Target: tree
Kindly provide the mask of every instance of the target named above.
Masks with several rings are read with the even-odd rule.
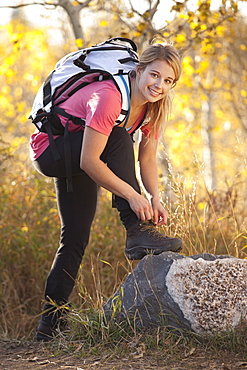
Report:
[[[177,87],[177,97],[175,101],[176,115],[169,124],[166,136],[172,135],[169,144],[171,156],[175,159],[175,166],[183,173],[189,172],[190,177],[199,170],[203,172],[208,191],[210,191],[223,185],[227,186],[227,182],[223,183],[222,179],[230,179],[231,185],[245,170],[246,158],[243,143],[246,136],[245,128],[247,99],[246,98],[246,51],[247,47],[246,30],[246,24],[243,19],[238,17],[230,19],[224,24],[205,32],[205,39],[201,42],[192,44],[190,49],[188,49],[183,59],[183,76]],[[173,150],[177,153],[178,147],[186,156],[178,156],[178,163],[176,163],[176,156],[172,156]],[[174,142],[174,131],[176,131],[176,139]],[[207,27],[211,26],[208,20]],[[231,165],[225,165],[230,161]]]
[[[114,0],[110,1],[102,0],[86,0],[82,1],[76,0],[46,0],[23,2],[21,0],[14,5],[5,4],[0,6],[0,8],[9,8],[16,9],[33,5],[42,5],[45,7],[52,7],[56,9],[61,6],[67,14],[73,29],[74,36],[79,48],[88,43],[85,37],[85,33],[82,27],[82,23],[80,17],[82,10],[92,10],[92,15],[97,12],[104,11],[108,19],[109,15],[113,15],[125,29],[125,33],[138,41],[139,46],[151,40],[155,37],[159,37],[178,42],[188,49],[195,41],[200,43],[205,38],[205,34],[230,18],[235,17],[238,12],[238,4],[247,0],[241,0],[237,1],[231,0],[230,5],[226,0],[222,0],[218,7],[217,11],[214,11],[214,22],[207,28],[207,24],[212,15],[212,4],[211,0],[199,0],[196,9],[190,10],[187,0],[180,2],[173,0],[174,5],[169,9],[167,9],[167,13],[174,12],[174,19],[170,21],[164,20],[164,25],[158,28],[155,25],[154,20],[155,16],[159,10],[161,0],[144,0],[141,5],[146,6],[146,10],[140,12],[137,6],[133,0]],[[184,39],[182,34],[185,27],[191,31],[186,33],[188,38]]]
[[[0,118],[0,123],[1,131],[4,142],[9,142],[12,150],[17,150],[22,144],[27,145],[28,138],[34,128],[32,124],[26,119],[29,115],[35,94],[38,88],[54,65],[57,60],[47,42],[46,31],[43,29],[32,29],[25,21],[21,22],[14,19],[7,25],[0,28]],[[7,145],[1,142],[0,147],[4,147]],[[29,150],[25,149],[26,157]],[[62,57],[62,50],[60,52]]]
[[[58,7],[62,7],[67,14],[73,30],[74,35],[78,48],[81,48],[85,43],[85,38],[83,29],[81,23],[80,17],[80,13],[83,9],[88,8],[89,4],[90,4],[91,0],[86,0],[83,2],[78,1],[62,0],[57,0],[53,1],[42,1],[38,2],[34,1],[28,3],[24,3],[20,2],[19,4],[15,5],[8,5],[0,6],[0,8],[8,8],[17,9],[28,6],[35,5],[42,5],[45,7],[52,7],[55,9]]]
[[[222,108],[216,106],[216,101],[224,93],[227,97],[227,83],[223,82],[226,77],[226,69],[222,69],[219,65],[226,54],[222,52],[222,45],[226,44],[225,38],[230,39],[230,31],[234,20],[238,20],[238,6],[245,1],[234,1],[228,2],[222,0],[217,9],[212,9],[213,5],[210,0],[200,0],[194,9],[190,9],[188,0],[181,2],[172,1],[174,5],[169,9],[174,13],[174,18],[157,28],[155,21],[155,17],[159,11],[161,0],[146,0],[141,3],[144,10],[140,10],[133,0],[126,1],[120,0],[107,1],[101,0],[89,1],[53,0],[46,1],[40,0],[39,2],[33,1],[26,2],[16,1],[17,5],[4,5],[14,9],[18,9],[37,4],[55,9],[62,8],[70,20],[78,48],[88,45],[89,40],[94,43],[102,40],[102,35],[111,36],[118,34],[132,38],[138,44],[140,52],[145,43],[149,43],[153,38],[165,39],[174,43],[181,51],[183,58],[184,73],[180,86],[182,86],[182,96],[186,90],[186,109],[181,103],[181,112],[185,111],[186,117],[178,117],[177,124],[182,125],[182,121],[190,125],[193,119],[193,130],[199,130],[201,134],[200,144],[198,144],[198,134],[195,147],[199,146],[201,154],[198,158],[204,163],[205,177],[207,179],[208,189],[212,190],[217,184],[216,177],[217,165],[215,155],[214,131],[219,126],[218,122],[224,115],[226,119],[226,112],[219,118],[215,117],[215,112],[224,112]],[[231,99],[231,109],[241,125],[245,127],[246,92],[244,86],[246,79],[245,68],[241,68],[243,85],[240,92],[242,105],[239,104],[239,91],[235,88],[238,75],[237,71],[233,73],[235,77],[231,79],[232,89],[231,98],[227,98],[228,103]],[[87,35],[82,26],[80,15],[84,12],[90,12],[94,18],[96,14],[99,19],[98,25],[102,31],[95,35],[95,29]],[[243,35],[242,40],[238,46],[238,53],[235,47],[235,54],[243,55],[246,47]],[[226,57],[229,63],[228,74],[232,75],[233,66],[237,64],[230,55]],[[211,77],[216,69],[219,74],[219,78]],[[245,66],[245,59],[241,57],[242,65]],[[167,164],[163,166],[164,170],[168,168]],[[192,98],[188,103],[188,97]],[[245,31],[240,34],[245,35]],[[18,40],[17,45],[21,45]],[[6,126],[10,125],[9,121]]]

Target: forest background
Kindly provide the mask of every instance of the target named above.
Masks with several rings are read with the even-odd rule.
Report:
[[[246,139],[247,133],[247,42],[246,1],[218,1],[200,0],[196,3],[187,0],[181,1],[143,0],[141,4],[133,0],[125,1],[86,0],[82,1],[63,0],[35,1],[0,1],[0,195],[0,337],[26,338],[33,334],[40,310],[46,276],[58,245],[59,235],[59,218],[57,212],[53,181],[38,174],[33,168],[29,158],[29,138],[34,129],[32,123],[27,119],[37,90],[56,63],[61,57],[77,48],[86,47],[117,35],[129,37],[136,42],[139,52],[154,38],[171,42],[180,50],[182,56],[183,74],[175,89],[173,108],[159,145],[160,195],[170,214],[169,223],[164,229],[165,234],[177,235],[184,240],[184,255],[192,255],[203,252],[232,255],[241,258],[247,258],[247,199],[246,195],[247,169]],[[98,208],[89,244],[80,270],[72,300],[76,307],[92,305],[96,309],[100,308],[136,264],[128,262],[124,256],[125,235],[115,209],[111,209],[111,195],[101,188]]]

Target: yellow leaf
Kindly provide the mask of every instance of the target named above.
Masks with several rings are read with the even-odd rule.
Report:
[[[184,66],[186,64],[190,64],[190,63],[192,59],[188,56],[186,57],[185,58],[184,56],[183,61]]]
[[[148,19],[150,16],[150,14],[147,10],[143,15],[144,20],[145,19]]]
[[[52,213],[58,214],[57,213],[57,208],[50,208],[49,211],[49,213],[53,214]]]
[[[14,71],[11,69],[10,69],[6,72],[6,76],[9,77],[13,77],[14,75]]]
[[[8,95],[10,92],[10,86],[6,86],[8,85],[2,87],[2,93]]]
[[[184,19],[188,19],[189,17],[189,15],[180,13],[179,16],[179,18]]]
[[[186,39],[186,37],[184,35],[180,34],[179,33],[176,37],[176,41],[177,43],[181,43],[185,41]]]
[[[127,14],[128,19],[129,18],[133,18],[134,17],[134,13],[132,12],[131,12]]]
[[[225,28],[221,26],[217,26],[216,29],[217,35],[220,36],[224,36],[224,34]]]
[[[228,217],[223,216],[225,217],[222,217],[218,219],[216,220],[219,221],[226,219]]]
[[[219,57],[219,61],[221,62],[225,62],[228,57],[226,54],[221,55]]]
[[[202,71],[206,70],[209,66],[209,62],[207,61],[202,61],[200,64],[200,70]]]
[[[197,207],[199,210],[203,210],[205,206],[204,203],[200,202],[200,204],[199,202]]]
[[[108,26],[108,21],[100,21],[100,26],[104,27]]]
[[[100,260],[100,262],[101,262],[108,265],[114,270],[111,264],[108,262],[104,260]]]
[[[194,72],[194,68],[191,66],[190,61],[191,63],[191,58],[189,57],[185,57],[183,60],[182,65],[183,63],[183,68],[184,72],[188,75],[192,75]]]
[[[133,33],[133,37],[137,37],[141,36],[141,32],[135,31]]]
[[[23,112],[25,107],[25,102],[18,102],[17,104],[16,102],[16,107],[18,112]]]
[[[78,48],[82,48],[84,44],[84,43],[83,39],[79,38],[77,39],[76,40],[76,44]]]
[[[221,120],[224,116],[224,112],[223,111],[218,109],[218,110],[215,111],[215,114],[217,118],[221,118]]]
[[[143,23],[139,23],[137,26],[138,31],[142,32],[143,31],[147,28],[147,24],[142,22]]]

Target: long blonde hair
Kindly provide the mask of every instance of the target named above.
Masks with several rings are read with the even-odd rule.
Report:
[[[172,87],[174,87],[179,79],[181,74],[181,60],[178,52],[171,44],[165,43],[159,43],[148,46],[143,52],[140,57],[139,64],[139,68],[144,70],[149,64],[156,60],[163,60],[167,62],[169,66],[173,69],[175,76],[174,82]],[[153,138],[160,133],[162,127],[164,122],[166,121],[171,109],[172,100],[171,91],[169,91],[164,98],[154,103],[147,102],[147,110],[146,121],[150,123],[149,125],[150,133],[150,137]]]

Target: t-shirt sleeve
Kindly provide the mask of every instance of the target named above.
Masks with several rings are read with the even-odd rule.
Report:
[[[144,124],[141,128],[142,133],[147,137],[149,138],[151,137],[151,133],[150,124],[148,123],[146,124]],[[157,133],[154,134],[154,139],[157,140],[159,139],[159,134]]]
[[[109,136],[116,121],[120,114],[121,108],[121,97],[120,93],[115,86],[104,86],[106,87],[95,90],[91,95],[87,102],[86,107],[86,126],[90,127],[103,134]]]

